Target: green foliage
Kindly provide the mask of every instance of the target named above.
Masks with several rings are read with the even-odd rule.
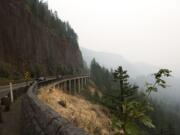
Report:
[[[114,79],[115,81],[119,80],[123,82],[123,83],[127,83],[128,80],[127,79],[129,78],[129,74],[128,76],[127,71],[123,70],[123,69],[120,65],[116,71],[115,69],[114,75]]]
[[[7,63],[0,63],[0,78],[10,78],[11,74],[11,65]]]
[[[141,132],[141,130],[136,124],[131,122],[132,123],[127,123],[126,127],[127,131],[126,130],[127,134],[128,135],[142,135]]]
[[[97,63],[95,59],[94,58],[91,62],[91,70],[90,74],[92,79],[99,88],[100,89],[106,91],[110,89],[111,89],[111,85],[112,75],[108,70],[103,67],[102,67]]]
[[[120,65],[116,71],[115,69],[114,76],[114,81],[117,81],[115,82],[119,81],[119,87],[120,93],[119,97],[121,102],[124,102],[125,98],[127,99],[127,98],[131,97],[137,93],[137,91],[138,87],[134,85],[132,85],[128,82],[129,74],[128,76],[127,71],[123,70],[123,69]]]
[[[39,64],[34,64],[33,67],[30,72],[32,77],[38,77],[45,74],[43,66]]]
[[[71,75],[76,74],[76,75],[81,73],[82,72],[77,69],[72,68],[74,67],[68,66],[70,67],[62,65],[57,65],[56,68],[56,73],[54,74],[59,75],[57,74],[66,75]]]
[[[148,83],[146,83],[146,88],[147,86],[146,92],[148,93],[148,97],[151,93],[152,92],[157,92],[159,86],[163,88],[166,88],[167,86],[165,80],[162,78],[166,77],[170,77],[172,75],[169,73],[173,72],[167,69],[160,69],[157,73],[153,74],[153,75],[155,79],[155,80],[154,84]]]
[[[160,69],[157,73],[153,74],[154,83],[147,83],[146,86],[145,93],[141,92],[142,93],[138,92],[138,87],[134,85],[130,84],[128,80],[129,76],[125,70],[121,67],[117,67],[119,68],[113,72],[110,72],[106,69],[100,66],[97,62],[93,59],[91,63],[91,77],[98,87],[102,89],[103,97],[98,101],[106,106],[111,110],[112,118],[112,127],[116,135],[120,135],[123,130],[125,133],[125,135],[148,135],[148,131],[155,133],[154,131],[162,129],[168,133],[170,132],[174,133],[174,126],[167,127],[166,125],[163,129],[159,124],[163,125],[168,122],[158,124],[157,122],[159,122],[157,118],[155,119],[151,116],[157,115],[156,108],[154,110],[154,104],[150,103],[151,100],[149,98],[152,92],[158,92],[158,87],[165,88],[169,85],[166,84],[165,78],[171,76],[171,71],[167,69]],[[159,135],[170,135],[165,133],[163,134],[156,134]],[[162,114],[158,114],[160,118]],[[106,70],[109,72],[106,75]]]
[[[0,77],[3,78],[9,78],[10,74],[9,74],[8,70],[5,70],[7,69],[1,66],[0,67]]]
[[[14,80],[18,80],[22,79],[22,74],[20,72],[16,71],[12,73],[12,79]]]
[[[57,75],[60,74],[64,75],[65,74],[64,71],[64,66],[62,65],[57,65],[56,69],[56,73]]]
[[[15,70],[13,66],[7,63],[0,63],[0,78],[4,79],[8,79],[17,80],[22,79],[22,74],[18,71]]]
[[[151,93],[153,92],[157,92],[159,86],[163,88],[164,88],[167,86],[165,80],[163,80],[163,77],[169,77],[171,72],[170,70],[166,69],[160,69],[157,73],[153,74],[155,79],[155,80],[154,84],[151,84],[147,83],[147,87],[145,96],[143,101],[139,101],[136,99],[130,100],[126,100],[124,96],[124,91],[126,90],[124,86],[128,86],[127,83],[128,85],[127,78],[130,76],[128,76],[126,71],[123,71],[122,67],[119,67],[116,71],[115,69],[114,78],[117,82],[118,79],[120,83],[121,96],[120,100],[121,100],[119,108],[120,108],[119,113],[119,118],[122,122],[121,130],[122,128],[125,132],[125,134],[129,134],[127,133],[128,129],[126,128],[127,123],[133,123],[133,121],[137,121],[145,126],[149,128],[155,128],[155,126],[152,122],[152,119],[148,116],[149,112],[153,111],[153,107],[152,106],[149,102],[148,99]]]

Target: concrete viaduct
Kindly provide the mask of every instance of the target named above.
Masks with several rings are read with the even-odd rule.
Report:
[[[79,77],[65,78],[58,82],[57,82],[54,84],[52,85],[56,88],[58,88],[64,91],[66,91],[71,94],[73,94],[80,93],[81,89],[86,85],[88,80],[88,76],[81,76]]]

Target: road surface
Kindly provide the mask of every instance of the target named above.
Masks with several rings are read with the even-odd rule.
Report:
[[[0,86],[0,99],[5,96],[9,94],[8,93],[10,92],[10,86],[8,85],[4,86]],[[13,84],[12,87],[13,90],[16,90],[20,88],[28,86],[27,85],[27,83],[26,82],[22,82],[22,83]],[[28,84],[32,82],[33,81],[29,81]]]
[[[6,96],[7,96],[10,91],[10,86],[8,85],[4,86],[0,86],[0,99]],[[12,87],[13,91],[15,90],[19,90],[17,89],[22,88],[28,86],[26,85],[31,83],[34,81],[30,81],[27,83],[28,82],[23,82],[15,84],[12,84]],[[48,80],[52,80],[57,78],[54,77],[49,77],[45,80],[47,81]]]

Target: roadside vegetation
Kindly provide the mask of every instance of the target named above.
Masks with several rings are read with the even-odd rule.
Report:
[[[115,70],[110,71],[103,67],[102,67],[93,59],[91,63],[91,77],[94,82],[99,90],[100,90],[102,95],[99,99],[98,96],[92,97],[92,100],[107,107],[110,111],[113,131],[115,132],[115,135],[171,135],[175,135],[176,129],[175,130],[176,124],[173,124],[172,120],[169,115],[166,119],[165,117],[161,119],[157,117],[162,117],[160,112],[167,113],[167,110],[160,108],[162,109],[156,107],[161,105],[155,102],[151,97],[152,93],[156,93],[160,87],[165,89],[167,86],[166,82],[166,78],[171,76],[171,71],[167,69],[161,69],[156,73],[152,74],[152,79],[155,80],[151,83],[145,83],[145,89],[140,91],[138,86],[130,83],[128,79],[130,78],[127,71],[120,66]],[[161,125],[168,125],[162,127]]]

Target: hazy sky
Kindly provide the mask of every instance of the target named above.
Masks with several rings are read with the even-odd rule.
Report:
[[[165,66],[172,69],[180,72],[180,5],[180,0],[48,0],[49,7],[54,10],[57,10],[59,16],[62,20],[69,21],[71,25],[75,30],[79,37],[79,45],[90,49],[98,51],[111,52],[115,53],[120,54],[130,61],[137,62],[144,62],[150,64],[157,65],[162,67]]]

